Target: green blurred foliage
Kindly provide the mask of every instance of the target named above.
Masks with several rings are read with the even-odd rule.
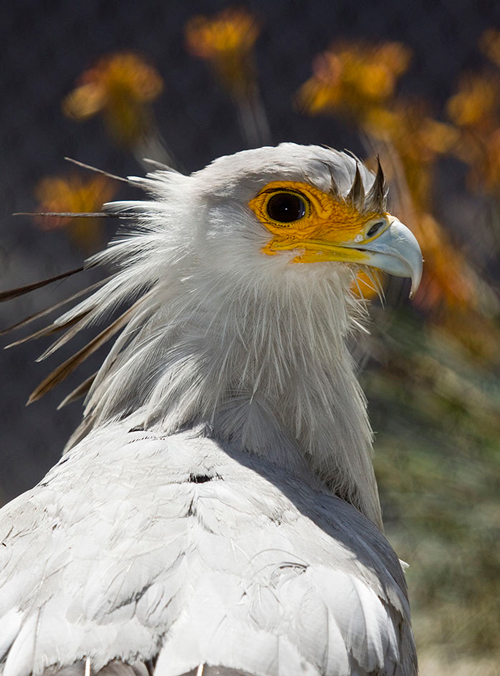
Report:
[[[448,657],[491,654],[500,656],[498,637],[500,630],[500,427],[500,378],[481,360],[475,360],[453,336],[425,321],[408,309],[394,315],[388,333],[377,333],[377,317],[382,311],[375,312],[373,340],[379,361],[365,372],[362,380],[369,399],[371,418],[376,434],[376,469],[384,511],[387,534],[401,558],[411,563],[407,573],[417,638],[420,649],[440,648]]]

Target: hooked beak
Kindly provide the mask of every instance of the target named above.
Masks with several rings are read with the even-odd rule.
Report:
[[[422,276],[423,262],[422,253],[417,240],[411,231],[396,218],[393,218],[391,224],[377,237],[363,245],[354,245],[353,248],[365,254],[366,258],[362,263],[398,277],[409,277],[411,281],[410,299],[414,296],[419,286]]]
[[[366,241],[332,242],[325,239],[304,239],[299,242],[293,242],[287,241],[280,243],[273,241],[269,248],[273,253],[281,249],[302,249],[302,253],[293,260],[297,263],[336,261],[369,266],[399,277],[407,277],[411,279],[410,299],[414,296],[419,286],[422,276],[423,262],[422,253],[417,240],[411,231],[396,218],[390,216],[390,223],[381,233]]]

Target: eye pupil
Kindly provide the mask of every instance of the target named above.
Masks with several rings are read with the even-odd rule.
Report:
[[[384,221],[380,221],[375,223],[371,226],[367,232],[366,236],[368,237],[372,237],[373,236],[384,226],[385,222]]]
[[[270,198],[267,204],[267,212],[270,218],[278,222],[285,223],[295,222],[305,216],[306,212],[306,205],[304,199],[298,194],[282,192],[274,195]]]

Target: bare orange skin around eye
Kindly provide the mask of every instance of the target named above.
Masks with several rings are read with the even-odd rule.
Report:
[[[323,192],[307,183],[288,181],[268,183],[248,204],[259,220],[275,237],[262,249],[263,253],[274,255],[280,250],[305,249],[305,253],[295,259],[295,262],[311,262],[323,260],[332,260],[332,247],[353,243],[358,236],[366,237],[364,230],[367,223],[378,217],[386,217],[386,214],[377,212],[361,213],[352,205],[329,194]],[[299,193],[306,201],[306,214],[301,219],[288,223],[280,223],[270,218],[266,209],[269,199],[278,192],[288,192]],[[343,260],[352,260],[352,262],[362,262],[365,257],[362,252],[352,249],[342,249]],[[331,252],[323,254],[322,249],[326,244]]]

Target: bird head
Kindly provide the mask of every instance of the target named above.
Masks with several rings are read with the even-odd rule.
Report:
[[[224,270],[234,269],[240,275],[250,268],[262,271],[297,265],[297,270],[305,265],[323,263],[322,274],[334,263],[343,267],[368,266],[396,276],[412,278],[411,295],[417,290],[422,274],[422,255],[417,241],[409,229],[387,211],[387,191],[381,166],[373,173],[351,155],[326,148],[285,143],[278,146],[255,149],[220,158],[201,171],[192,175],[194,185],[206,210],[203,228],[206,238],[204,245],[212,260]]]

